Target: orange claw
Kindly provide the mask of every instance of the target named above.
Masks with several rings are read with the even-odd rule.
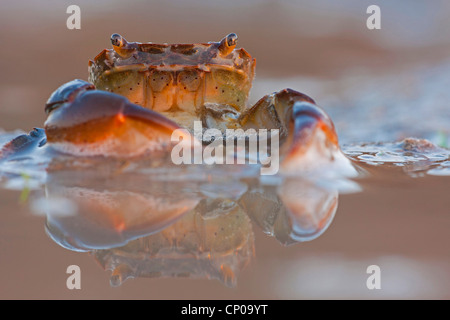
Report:
[[[72,95],[70,100],[52,104],[55,106],[50,112],[45,127],[48,142],[57,149],[64,152],[79,155],[99,155],[123,157],[137,156],[151,150],[160,149],[171,144],[171,136],[174,130],[181,128],[175,123],[160,114],[131,103],[124,97],[107,92],[96,90],[80,91],[74,99]]]
[[[282,171],[290,173],[300,172],[324,163],[329,164],[337,158],[345,160],[339,148],[338,139],[334,126],[329,116],[319,107],[315,103],[313,99],[306,95],[291,89],[285,89],[278,92],[265,96],[240,116],[239,121],[244,129],[252,128],[257,129],[279,129],[280,138],[280,144],[279,157],[281,161],[280,166]]]
[[[337,153],[340,152],[337,135],[335,130],[334,125],[328,115],[320,108],[314,104],[304,101],[294,103],[289,123],[289,131],[287,139],[282,147],[281,153],[285,155],[281,165],[283,170],[292,171],[301,168],[306,168],[314,166],[318,160],[333,161]]]

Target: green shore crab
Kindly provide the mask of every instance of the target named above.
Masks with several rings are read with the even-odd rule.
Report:
[[[89,82],[77,79],[62,85],[48,99],[45,109],[48,116],[44,126],[47,145],[66,154],[86,156],[104,156],[132,158],[147,154],[163,146],[172,145],[171,136],[175,129],[183,129],[187,138],[191,139],[195,120],[200,122],[205,129],[214,128],[224,132],[228,129],[257,129],[278,130],[280,150],[280,168],[288,172],[297,171],[308,165],[323,161],[332,162],[337,158],[348,160],[342,155],[333,123],[327,114],[308,96],[289,88],[265,96],[252,106],[247,104],[255,70],[255,60],[243,49],[236,48],[237,36],[233,32],[218,42],[191,44],[161,44],[130,42],[118,34],[111,35],[112,49],[105,49],[89,62]],[[11,154],[23,146],[20,142],[33,141],[33,137],[29,137],[3,147],[2,155]]]

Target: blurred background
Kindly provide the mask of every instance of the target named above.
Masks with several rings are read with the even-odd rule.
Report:
[[[0,23],[3,48],[0,52],[1,75],[0,82],[0,128],[11,130],[19,128],[27,131],[34,127],[41,127],[46,118],[42,108],[50,93],[63,83],[76,78],[87,79],[87,65],[103,48],[110,48],[110,34],[118,32],[130,41],[165,43],[189,43],[218,41],[228,33],[235,32],[239,35],[238,45],[244,48],[257,59],[256,77],[251,95],[251,104],[269,92],[289,87],[310,95],[331,114],[336,123],[342,142],[374,140],[394,140],[413,135],[438,140],[448,136],[450,117],[448,103],[450,37],[449,2],[444,0],[426,1],[378,1],[348,0],[336,2],[331,0],[306,1],[270,0],[223,1],[216,0],[124,1],[47,1],[0,2]],[[81,10],[81,30],[70,30],[66,28],[67,6],[77,4]],[[367,9],[372,3],[381,7],[381,30],[370,30],[366,27]]]

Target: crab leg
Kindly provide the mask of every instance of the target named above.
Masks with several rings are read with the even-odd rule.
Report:
[[[50,113],[45,125],[45,130],[49,144],[64,152],[79,155],[99,155],[123,157],[137,156],[146,152],[166,147],[170,144],[173,131],[181,127],[160,114],[131,103],[125,98],[118,95],[97,90],[90,90],[81,93],[72,101],[66,102]]]
[[[40,128],[35,128],[27,134],[23,134],[18,136],[9,142],[4,145],[0,150],[0,162],[6,159],[11,160],[21,159],[30,156],[35,148],[44,146],[46,143],[46,139],[44,130]]]
[[[278,129],[280,133],[280,157],[281,163],[280,167],[282,171],[293,172],[316,165],[318,160],[333,161],[336,154],[340,153],[337,137],[334,126],[328,115],[319,107],[315,104],[314,100],[307,96],[291,89],[284,89],[284,90],[268,95],[259,100],[255,105],[242,114],[239,120],[244,129],[252,128],[257,129],[263,128],[270,129]]]

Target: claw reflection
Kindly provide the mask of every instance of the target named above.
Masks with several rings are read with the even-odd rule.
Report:
[[[328,228],[336,213],[338,201],[338,192],[337,190],[320,187],[314,183],[305,179],[290,179],[285,181],[279,186],[262,186],[252,190],[245,194],[241,199],[241,204],[252,219],[264,232],[275,237],[281,244],[288,245],[299,242],[309,241],[319,237]]]
[[[163,181],[152,181],[133,174],[121,174],[113,176],[85,172],[81,174],[73,171],[62,171],[50,174],[46,189],[47,199],[46,203],[47,211],[47,218],[46,227],[50,236],[61,245],[69,249],[81,251],[88,251],[94,249],[103,249],[123,245],[134,239],[160,231],[193,209],[201,199],[194,193],[190,191],[188,184],[179,184],[178,188],[187,188],[181,194],[178,189]],[[58,205],[52,206],[53,202]]]
[[[152,277],[182,277],[216,279],[228,286],[235,286],[240,271],[250,263],[255,251],[253,223],[284,245],[313,240],[320,236],[329,226],[337,210],[338,192],[330,183],[326,188],[306,179],[292,178],[270,184],[264,183],[256,178],[247,177],[239,181],[222,177],[218,181],[210,177],[194,181],[183,179],[176,181],[167,176],[163,179],[133,172],[106,174],[101,172],[73,171],[66,168],[49,173],[46,185],[46,197],[40,205],[46,207],[46,231],[53,240],[68,250],[90,252],[103,268],[112,271],[110,282],[112,286],[121,285],[127,278]]]

